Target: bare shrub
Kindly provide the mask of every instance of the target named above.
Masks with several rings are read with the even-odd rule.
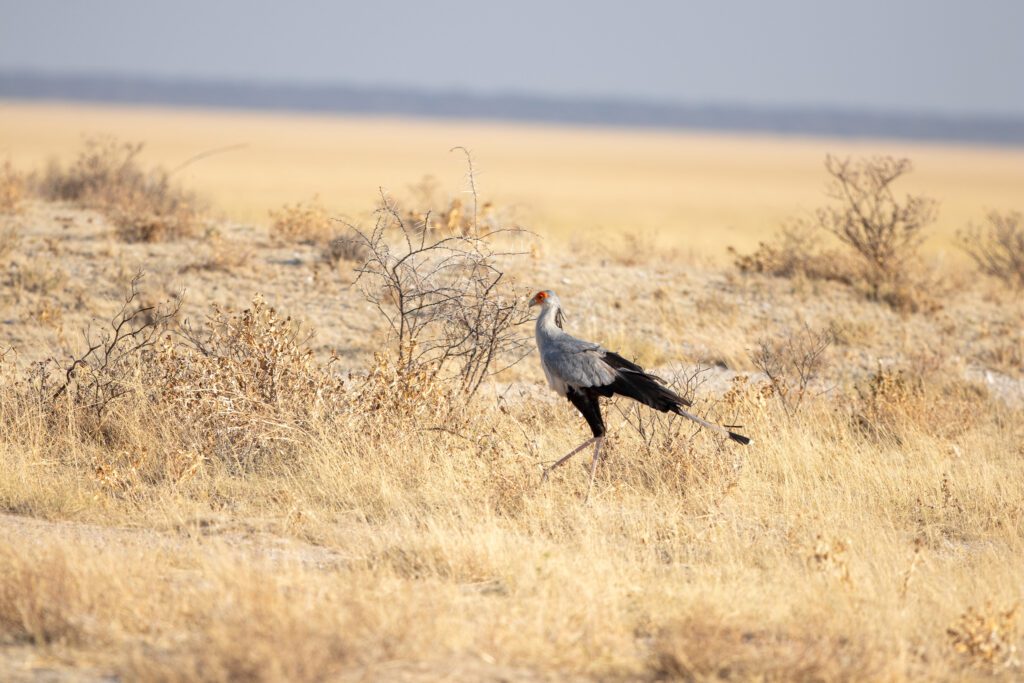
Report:
[[[856,252],[863,260],[865,267],[864,273],[873,297],[878,298],[882,286],[899,281],[903,267],[916,253],[923,239],[923,230],[935,220],[938,206],[933,199],[909,194],[901,200],[895,194],[892,185],[900,178],[912,170],[910,159],[881,156],[857,160],[843,159],[828,155],[824,164],[831,179],[826,193],[837,204],[818,209],[816,213],[818,224]]]
[[[959,234],[961,247],[968,253],[983,273],[998,278],[1013,288],[1024,289],[1024,216],[1021,212],[1013,211],[1005,213],[991,211],[986,217],[986,226],[971,225]]]
[[[394,338],[396,363],[399,373],[412,377],[423,371],[433,378],[454,380],[459,389],[471,396],[488,376],[504,368],[496,367],[507,358],[514,363],[525,355],[527,346],[517,327],[529,318],[524,298],[511,291],[499,261],[511,253],[500,251],[499,242],[512,229],[490,229],[477,224],[457,234],[432,229],[429,214],[421,223],[411,224],[402,217],[396,204],[382,191],[374,228],[368,232],[350,225],[368,256],[357,268],[356,285],[385,321]],[[475,185],[470,174],[475,206]]]
[[[133,279],[118,311],[112,316],[106,328],[98,331],[88,329],[83,333],[87,349],[71,358],[62,368],[63,380],[52,395],[55,400],[70,392],[74,401],[100,417],[113,401],[132,392],[137,385],[141,362],[147,360],[160,336],[177,315],[181,304],[180,296],[162,305],[147,304],[141,301],[139,284],[143,276],[140,271]]]
[[[0,215],[7,214],[19,214],[22,210],[22,204],[27,194],[27,181],[24,175],[16,170],[8,159],[0,167]]]
[[[283,242],[294,242],[310,244],[323,244],[331,239],[333,231],[332,221],[326,208],[320,201],[318,196],[314,196],[310,201],[287,204],[278,209],[269,211],[272,222],[270,230],[271,236]]]
[[[678,451],[682,442],[690,439],[697,431],[689,421],[677,419],[675,416],[652,410],[634,401],[615,400],[611,402],[625,423],[639,438],[648,456],[658,451]],[[698,365],[690,370],[680,368],[667,375],[666,384],[681,397],[692,400],[700,386],[704,384],[711,367]]]
[[[194,236],[200,227],[201,214],[197,198],[174,182],[171,173],[162,168],[144,169],[137,159],[143,148],[143,143],[125,143],[109,137],[97,137],[86,140],[84,149],[67,170],[56,162],[52,162],[40,183],[40,192],[48,199],[70,201],[82,206],[99,210],[111,219],[120,238],[132,242],[159,242]]]
[[[827,194],[835,203],[818,209],[813,220],[796,220],[784,225],[772,241],[762,242],[754,253],[741,255],[731,248],[735,265],[741,272],[837,281],[866,288],[868,298],[886,303],[900,311],[936,310],[940,303],[928,293],[927,278],[916,259],[917,251],[924,237],[924,229],[935,220],[937,202],[926,197],[909,195],[900,200],[893,191],[893,183],[912,169],[910,160],[890,157],[874,157],[856,160],[842,160],[829,155],[824,163],[830,178]],[[822,245],[819,235],[829,233],[849,248],[849,255]]]
[[[610,402],[629,430],[639,441],[644,454],[641,468],[633,456],[626,460],[607,459],[605,475],[617,481],[625,481],[649,490],[667,486],[676,488],[680,494],[713,491],[719,495],[735,486],[742,469],[742,455],[734,449],[715,448],[713,441],[722,439],[717,435],[698,428],[688,419],[652,410],[634,401],[617,399]],[[707,380],[712,367],[699,365],[691,368],[678,368],[665,375],[665,384],[682,397],[692,399]],[[694,414],[716,422],[725,422],[720,415],[731,413],[734,406],[723,403],[698,403],[686,410]],[[613,432],[613,441],[622,437]]]
[[[815,330],[805,323],[801,327],[790,329],[775,338],[761,338],[756,348],[750,352],[750,357],[756,369],[765,375],[787,414],[792,415],[799,410],[813,384],[826,366],[826,351],[835,341],[835,334],[831,328]]]

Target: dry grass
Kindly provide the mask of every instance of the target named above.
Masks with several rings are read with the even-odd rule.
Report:
[[[895,312],[837,282],[730,273],[664,258],[577,256],[538,261],[525,254],[504,262],[524,293],[554,285],[567,305],[567,327],[691,384],[697,411],[742,427],[756,441],[743,450],[673,420],[655,420],[609,406],[610,435],[590,503],[582,503],[588,476],[578,464],[560,469],[544,487],[537,486],[541,466],[580,441],[587,429],[571,406],[546,392],[534,357],[484,385],[471,402],[443,380],[402,376],[386,354],[387,332],[338,270],[321,273],[321,245],[275,243],[266,231],[224,224],[221,238],[250,251],[245,262],[198,268],[194,242],[123,243],[99,215],[31,204],[10,258],[38,269],[8,286],[0,302],[15,318],[0,364],[0,675],[25,672],[14,653],[26,653],[37,668],[130,680],[906,680],[1015,680],[1021,676],[1018,612],[1024,571],[1023,388],[1012,364],[1019,353],[1024,305],[1009,289],[971,280],[957,264],[942,273],[966,282],[947,297],[942,310]],[[50,348],[82,351],[79,330],[90,317],[110,321],[133,274],[112,266],[128,262],[150,267],[139,301],[159,302],[185,281],[190,287],[180,316],[194,326],[160,338],[102,376],[117,394],[99,412],[77,382],[63,393]],[[798,330],[833,330],[827,353],[815,356],[816,340],[779,346],[790,410],[750,360],[756,343]],[[692,374],[694,361],[729,366]],[[62,321],[44,322],[45,304]]]
[[[867,434],[835,409],[844,403],[819,401],[803,422],[792,422],[747,391],[732,398],[760,446],[740,454],[739,469],[701,466],[733,457],[705,436],[686,451],[659,450],[641,459],[629,430],[617,429],[591,505],[580,503],[586,476],[571,469],[539,489],[530,443],[547,454],[576,439],[569,412],[523,403],[469,407],[446,431],[432,431],[432,416],[375,411],[321,419],[280,435],[288,443],[243,473],[209,453],[184,472],[166,454],[166,444],[193,419],[133,403],[106,425],[118,435],[116,449],[75,427],[74,414],[62,413],[54,426],[8,384],[4,398],[3,506],[37,516],[71,516],[155,529],[150,533],[100,532],[150,545],[143,550],[121,541],[96,554],[93,536],[71,543],[58,526],[25,549],[23,540],[11,539],[2,557],[5,591],[0,597],[0,620],[6,639],[44,646],[66,661],[90,662],[129,678],[319,680],[334,674],[424,665],[437,675],[467,659],[496,667],[526,667],[532,676],[592,676],[600,678],[953,679],[976,663],[1012,678],[1019,671],[1006,655],[1019,645],[1017,632],[1002,626],[992,646],[978,645],[979,634],[951,637],[946,630],[973,606],[1019,601],[1021,491],[1012,423],[1022,417],[990,402],[975,420],[953,429],[921,399],[890,427],[900,438]],[[263,534],[314,544],[283,547]],[[245,550],[255,522],[257,548]]]
[[[27,195],[27,182],[24,174],[16,170],[9,160],[5,160],[0,167],[0,216],[20,213],[22,209],[22,204]]]

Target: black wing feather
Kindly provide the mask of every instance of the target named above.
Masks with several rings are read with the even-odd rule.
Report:
[[[610,391],[601,395],[621,394],[663,412],[672,412],[675,407],[693,405],[690,401],[671,390],[663,379],[645,371],[642,367],[613,352],[606,352],[602,359],[616,371],[616,379],[607,387]]]

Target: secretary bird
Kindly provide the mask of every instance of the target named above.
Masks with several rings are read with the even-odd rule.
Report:
[[[751,443],[749,438],[703,419],[682,409],[691,406],[691,402],[672,391],[661,378],[646,372],[643,368],[615,353],[604,349],[598,344],[574,338],[563,330],[563,316],[559,298],[552,290],[545,290],[537,293],[530,301],[530,307],[540,306],[541,310],[536,322],[536,340],[544,372],[551,389],[568,399],[586,420],[594,435],[543,471],[542,482],[546,480],[550,472],[594,442],[595,447],[590,470],[590,488],[592,486],[603,440],[606,431],[600,408],[599,398],[620,395],[631,398],[659,411],[675,413],[711,430],[724,434],[730,439],[744,445]]]

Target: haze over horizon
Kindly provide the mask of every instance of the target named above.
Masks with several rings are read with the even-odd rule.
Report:
[[[452,0],[429,6],[413,2],[360,3],[307,2],[288,5],[232,0],[211,4],[190,0],[165,5],[114,0],[98,4],[0,0],[0,70],[70,74],[122,74],[147,78],[304,84],[345,84],[368,87],[494,94],[513,93],[549,97],[630,99],[679,104],[723,104],[760,107],[814,107],[959,116],[1024,116],[1024,90],[1016,80],[1024,64],[1024,42],[1018,38],[1024,22],[1024,4],[1003,0],[977,5],[959,0],[901,2],[894,6],[882,1],[808,3],[792,0],[769,4],[739,0],[703,4],[635,3],[627,10],[617,3],[564,2],[553,5],[533,0],[517,3],[515,8]]]

